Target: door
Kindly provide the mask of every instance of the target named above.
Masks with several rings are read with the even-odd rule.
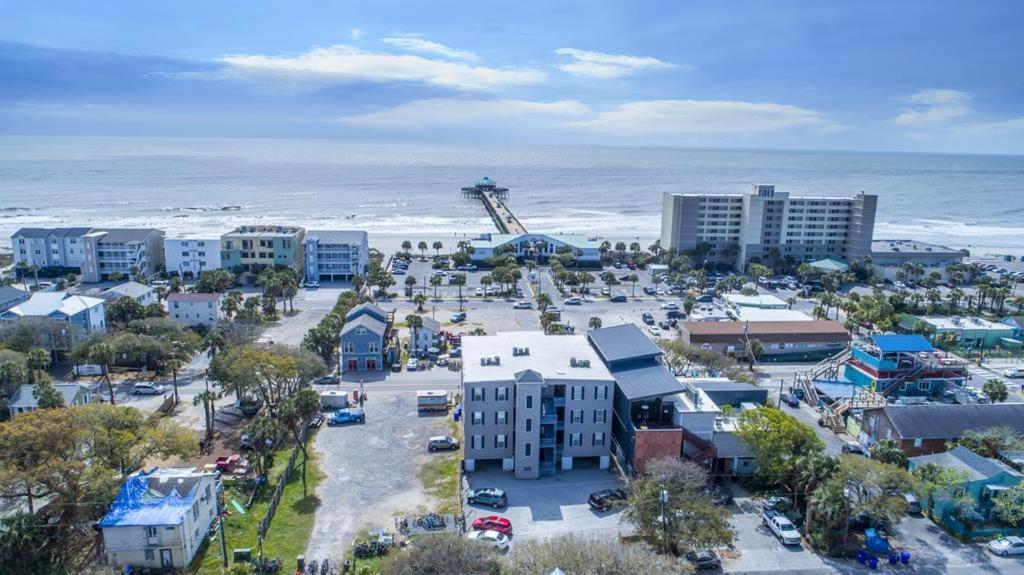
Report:
[[[161,549],[160,551],[161,567],[172,567],[173,560],[172,557],[172,551],[169,549]]]
[[[349,359],[348,362],[348,366],[347,371],[356,371],[358,368],[358,360],[354,359]]]
[[[366,363],[367,363],[367,370],[376,370],[377,368],[377,361],[374,359],[368,359]]]

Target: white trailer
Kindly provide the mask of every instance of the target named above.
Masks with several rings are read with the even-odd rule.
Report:
[[[347,408],[349,405],[349,395],[347,392],[338,390],[331,390],[320,393],[320,401],[322,409],[327,410],[331,410]]]

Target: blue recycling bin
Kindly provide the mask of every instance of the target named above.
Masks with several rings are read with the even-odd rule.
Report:
[[[909,562],[911,557],[911,553],[908,551],[902,551],[900,554],[900,562],[905,565],[910,563]]]
[[[868,565],[870,569],[875,570],[878,568],[879,561],[877,557],[871,556],[868,560]]]
[[[889,556],[888,557],[888,563],[891,565],[895,565],[899,563],[899,554],[895,552],[890,552]]]
[[[867,552],[863,551],[858,551],[856,557],[857,562],[861,564],[865,564],[867,560],[868,556]]]

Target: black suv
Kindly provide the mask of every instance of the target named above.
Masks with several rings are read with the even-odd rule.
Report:
[[[589,494],[588,503],[593,510],[598,511],[603,511],[624,504],[628,497],[625,491],[621,489],[607,489]]]

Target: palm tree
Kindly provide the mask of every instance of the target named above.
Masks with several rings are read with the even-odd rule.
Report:
[[[412,249],[412,245],[411,241],[407,240],[404,240],[401,245],[403,251],[408,252]]]
[[[425,310],[423,307],[427,300],[427,297],[422,293],[418,293],[413,297],[413,301],[417,307],[417,311],[421,313]]]
[[[30,384],[36,383],[41,376],[43,372],[50,364],[51,359],[50,354],[47,350],[40,348],[33,348],[27,354],[25,362]]]
[[[493,279],[491,275],[488,274],[481,277],[480,280],[481,285],[484,286],[485,290],[493,283]]]
[[[412,291],[417,282],[415,276],[407,275],[404,282],[409,293],[412,294]]]
[[[431,276],[429,280],[429,284],[434,288],[434,299],[436,302],[438,298],[437,291],[442,282],[441,276]]]
[[[615,243],[615,250],[618,255],[618,259],[620,260],[624,257],[627,247],[626,242],[620,241]]]
[[[420,241],[417,246],[417,247],[421,253],[421,260],[425,259],[425,251],[428,247],[428,243],[424,241]]]
[[[406,316],[405,320],[407,325],[412,332],[412,337],[410,345],[410,353],[414,354],[418,354],[417,344],[418,346],[418,330],[423,327],[423,318],[415,314],[411,314]]]
[[[635,241],[630,243],[630,251],[632,251],[635,257],[639,256],[641,249],[641,243]]]
[[[435,253],[438,257],[440,251],[443,247],[443,245],[441,241],[433,241],[432,247],[435,251]]]
[[[588,325],[590,329],[600,329],[602,326],[602,321],[600,317],[594,316],[589,319]]]
[[[109,376],[108,366],[114,359],[114,350],[110,345],[104,342],[99,342],[89,348],[88,357],[90,363],[101,365],[103,376],[108,384],[108,388],[111,405],[115,405],[115,400],[112,382]]]
[[[631,284],[631,297],[635,299],[635,288],[636,284],[639,280],[638,275],[634,273],[629,275],[628,280]]]
[[[467,282],[467,278],[465,274],[461,273],[454,276],[454,284],[458,287],[458,291],[459,311],[463,311],[463,303],[464,303],[462,291]]]
[[[546,293],[542,292],[537,294],[536,298],[538,309],[542,312],[553,303],[551,296]]]

